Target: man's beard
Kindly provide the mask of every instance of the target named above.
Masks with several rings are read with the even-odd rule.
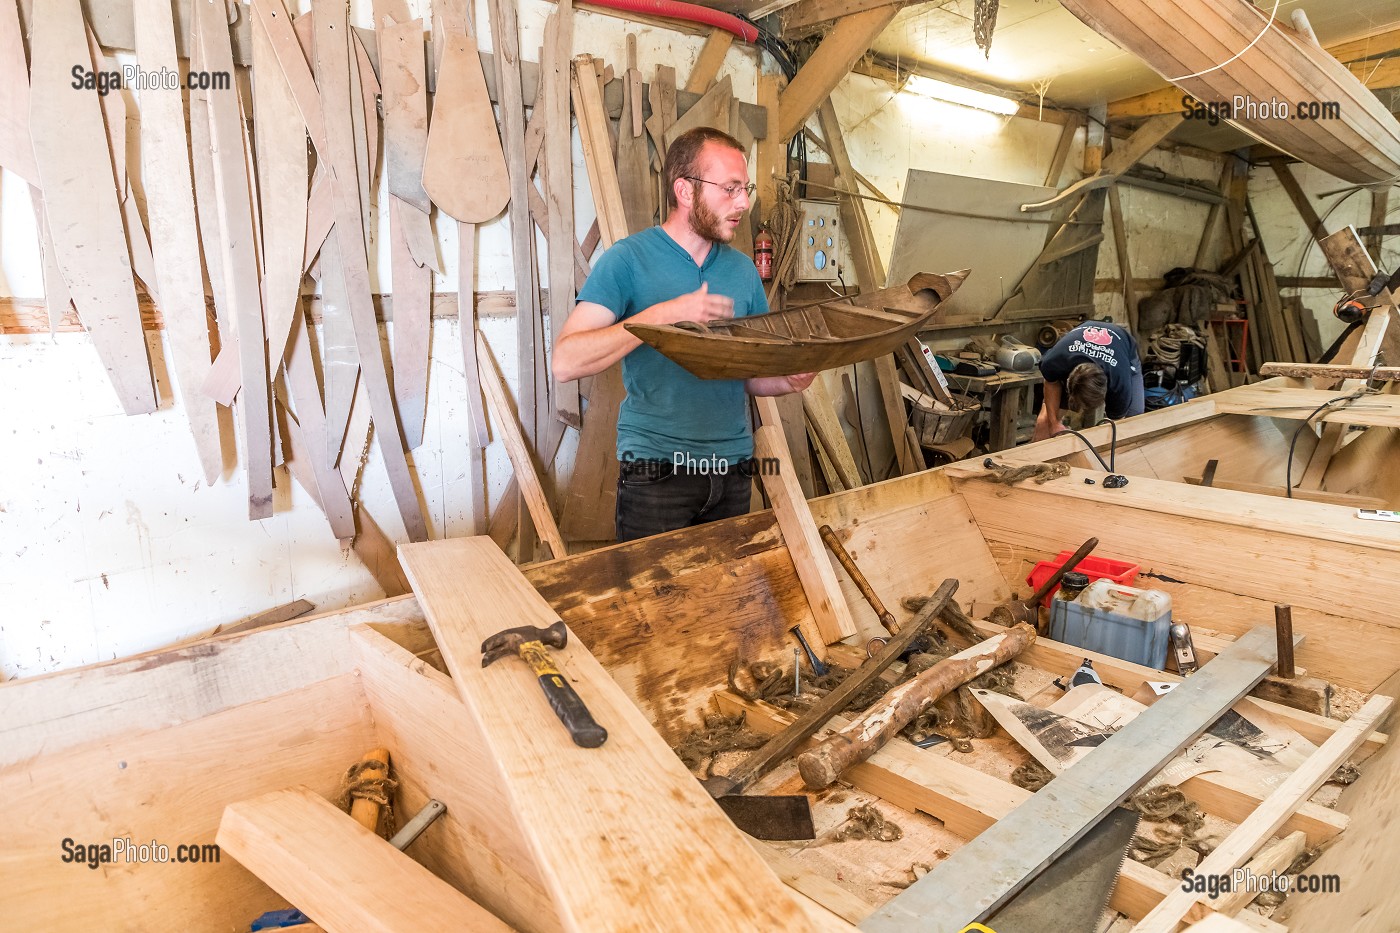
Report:
[[[729,243],[733,238],[736,232],[729,229],[727,223],[707,205],[701,193],[697,193],[688,219],[692,231],[703,238],[712,242]]]

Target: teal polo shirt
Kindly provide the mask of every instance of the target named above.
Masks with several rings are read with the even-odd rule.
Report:
[[[753,441],[742,380],[707,380],[698,378],[644,343],[622,359],[622,373],[627,394],[618,417],[617,452],[619,460],[636,459],[672,460],[677,454],[700,460],[726,460],[731,466],[753,455]],[[701,266],[660,226],[655,226],[617,242],[598,259],[578,296],[579,301],[597,304],[611,311],[617,321],[623,321],[652,306],[693,291],[708,282],[710,292],[733,298],[735,318],[768,312],[767,301],[753,261],[738,250],[716,242]]]

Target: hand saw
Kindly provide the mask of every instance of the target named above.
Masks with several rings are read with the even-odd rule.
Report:
[[[1042,933],[1047,930],[1094,931],[1110,899],[1140,817],[1135,812],[1119,807],[1112,811],[1063,855],[1054,861],[999,911],[983,924],[996,933]]]

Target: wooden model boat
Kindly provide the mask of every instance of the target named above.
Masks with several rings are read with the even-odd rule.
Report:
[[[707,325],[690,322],[674,325],[627,324],[625,328],[698,377],[710,379],[742,379],[822,371],[884,356],[914,337],[936,314],[942,304],[956,292],[971,270],[945,274],[917,274],[906,285],[869,292],[851,301],[831,302]]]
[[[791,663],[795,624],[813,633],[814,615],[773,512],[763,512],[517,569],[484,537],[406,546],[402,556],[416,595],[120,661],[0,685],[0,789],[12,815],[0,859],[7,926],[15,929],[236,931],[290,901],[326,930],[491,928],[497,920],[518,930],[637,930],[958,929],[974,915],[955,897],[902,926],[890,917],[1019,808],[1058,793],[1075,768],[1034,794],[1006,778],[1028,755],[1006,736],[975,740],[968,754],[896,740],[813,799],[818,844],[761,843],[738,833],[670,749],[707,711],[746,712],[749,729],[774,732],[794,714],[729,688],[732,660]],[[1383,735],[1343,721],[1372,692],[1393,693],[1400,668],[1400,526],[1356,520],[1351,507],[1186,485],[1174,473],[1199,467],[1169,426],[1235,439],[1242,456],[1277,428],[1269,415],[1235,413],[1230,393],[1125,423],[1116,466],[1132,475],[1128,487],[1105,489],[1097,466],[1040,484],[995,485],[979,462],[958,464],[811,501],[814,520],[833,526],[882,600],[907,622],[899,601],[958,579],[957,602],[978,621],[1015,591],[1032,563],[1096,535],[1100,554],[1136,561],[1192,627],[1203,660],[1273,619],[1275,603],[1292,604],[1299,667],[1336,685],[1331,717],[1251,699],[1316,746],[1338,735],[1356,743],[1362,774],[1337,805],[1269,799],[1232,773],[1201,773],[1180,785],[1222,836],[1258,811],[1327,850],[1308,871],[1340,875],[1341,894],[1290,894],[1291,929],[1383,930],[1397,912],[1391,829],[1400,760]],[[601,749],[575,748],[545,705],[532,672],[510,658],[481,669],[478,643],[498,629],[559,619],[574,632],[559,666],[611,734]],[[403,855],[327,810],[347,765],[381,744],[392,752],[400,821],[435,797],[449,810]],[[65,863],[65,847],[113,840],[223,846],[218,863]],[[1079,666],[1086,652],[1041,637],[1016,660],[1016,688],[1034,705],[1062,696],[1049,682]],[[1122,867],[1110,906],[1136,920],[1182,887],[1162,872],[1130,859]],[[900,840],[836,840],[853,807],[868,802],[903,829]],[[1176,675],[1094,655],[1102,679],[1124,695]],[[1189,916],[1236,929],[1281,931],[1280,923],[1234,905],[1233,925],[1202,903]],[[858,628],[853,646],[884,632],[848,577],[839,581]],[[1073,457],[1076,439],[1064,436],[1016,452],[1024,457]],[[757,793],[792,793],[801,785],[790,762],[756,787]],[[1077,767],[1099,775],[1113,759],[1111,739]],[[840,644],[819,648],[830,661],[855,664],[864,650]],[[975,621],[985,637],[1006,630]]]
[[[1320,111],[1298,118],[1293,110],[1286,116],[1237,114],[1229,121],[1242,130],[1292,156],[1343,179],[1360,184],[1388,183],[1400,178],[1400,123],[1344,66],[1308,37],[1277,21],[1270,22],[1272,3],[1253,4],[1245,0],[1063,0],[1064,6],[1095,31],[1139,57],[1163,77],[1203,103],[1232,102],[1239,95],[1257,106],[1281,103],[1295,110],[1301,105],[1337,105],[1335,112]]]

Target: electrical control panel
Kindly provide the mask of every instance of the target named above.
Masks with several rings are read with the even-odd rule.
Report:
[[[846,272],[846,259],[841,228],[839,224],[839,205],[835,200],[803,199],[798,203],[803,212],[796,261],[796,282],[836,282],[843,277],[848,284],[854,284],[854,275]]]

